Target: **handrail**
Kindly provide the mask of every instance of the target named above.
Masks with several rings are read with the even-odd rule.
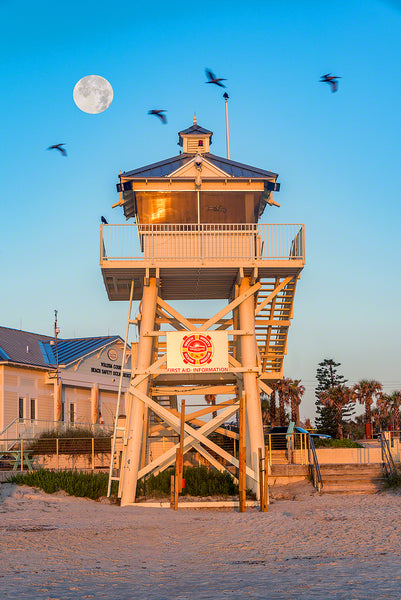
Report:
[[[309,446],[310,454],[312,454],[312,461],[309,457],[309,467],[312,479],[313,485],[319,493],[323,487],[323,483],[320,468],[314,443],[312,437],[308,433],[309,442]]]
[[[389,478],[397,473],[397,469],[393,459],[388,441],[384,433],[379,433],[378,436],[380,440],[382,452],[383,463],[386,473],[387,478]]]
[[[100,225],[100,262],[139,260],[146,260],[151,262],[169,260],[200,260],[217,261],[224,257],[227,261],[240,259],[253,261],[258,260],[305,260],[305,243],[304,226],[300,224],[260,224],[252,223],[222,224],[140,224],[130,223]]]

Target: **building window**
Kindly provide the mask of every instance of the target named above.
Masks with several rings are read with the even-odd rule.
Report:
[[[36,418],[36,399],[32,398],[30,400],[30,418],[31,420],[35,420]]]
[[[24,398],[19,398],[18,407],[18,418],[21,420],[23,420],[24,416]]]
[[[203,147],[204,143],[203,145],[203,140],[199,140],[198,142],[198,146],[201,147]]]
[[[62,401],[61,408],[61,422],[64,422],[65,420],[65,405],[64,401]]]
[[[72,424],[74,424],[76,419],[76,404],[74,403],[70,403],[69,408],[69,422]]]

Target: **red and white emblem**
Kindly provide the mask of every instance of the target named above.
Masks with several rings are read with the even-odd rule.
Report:
[[[214,352],[214,346],[210,336],[201,334],[191,334],[193,335],[184,336],[181,345],[180,351],[184,363],[195,366],[200,365],[208,365],[212,360]]]

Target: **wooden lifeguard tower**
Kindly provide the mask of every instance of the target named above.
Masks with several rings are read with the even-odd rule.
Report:
[[[182,152],[178,155],[119,175],[119,203],[129,224],[101,225],[100,264],[109,300],[129,301],[127,336],[130,322],[138,324],[139,336],[132,367],[124,430],[114,434],[122,440],[119,472],[110,478],[118,480],[122,506],[135,502],[137,480],[150,473],[158,473],[175,462],[175,446],[170,448],[151,461],[146,455],[150,410],[173,432],[180,433],[180,417],[173,406],[163,406],[159,398],[206,394],[232,396],[209,409],[215,416],[208,421],[201,420],[208,408],[189,414],[185,420],[184,450],[194,448],[218,469],[223,470],[229,465],[238,466],[237,458],[215,444],[207,437],[214,431],[224,432],[224,423],[238,412],[240,396],[245,396],[247,452],[247,486],[258,494],[258,453],[260,448],[264,451],[264,438],[259,394],[271,392],[270,384],[283,377],[283,361],[287,346],[287,336],[292,317],[295,288],[304,264],[304,227],[299,224],[259,224],[266,206],[278,205],[273,199],[273,192],[278,191],[277,174],[214,155],[210,151],[212,132],[199,126],[194,118],[193,125],[178,133]],[[203,299],[225,300],[228,304],[208,318],[186,316],[171,305],[172,301],[191,300],[196,314]],[[132,300],[141,300],[138,318],[131,319]]]

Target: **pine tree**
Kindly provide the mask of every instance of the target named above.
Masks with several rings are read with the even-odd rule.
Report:
[[[318,432],[326,433],[336,438],[338,428],[335,408],[324,406],[319,398],[319,394],[328,390],[333,387],[345,384],[347,380],[337,372],[337,368],[341,366],[341,363],[337,363],[332,359],[324,359],[318,366],[316,377],[318,385],[315,389],[316,403],[316,427]],[[355,410],[352,405],[344,408],[343,413],[343,419],[346,420],[350,418]]]

